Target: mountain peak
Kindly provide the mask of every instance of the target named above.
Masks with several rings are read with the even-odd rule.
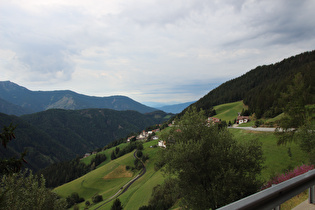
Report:
[[[17,84],[8,80],[9,81],[0,81],[0,88],[2,88],[8,91],[23,90],[21,89],[25,90],[29,90],[27,88],[20,86]]]
[[[152,112],[157,110],[151,107],[146,106],[128,97],[119,95],[118,96],[102,97],[89,96],[77,93],[69,90],[59,91],[32,91],[27,89],[12,82],[8,81],[0,81],[0,98],[1,98],[8,102],[21,107],[25,109],[32,110],[32,113],[37,112],[43,111],[49,109],[57,108],[62,109],[70,109],[75,110],[79,109],[96,108],[104,108],[116,110],[118,111],[131,110],[137,111],[141,113],[147,113]]]

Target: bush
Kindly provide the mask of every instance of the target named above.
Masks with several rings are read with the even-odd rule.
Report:
[[[140,142],[137,146],[137,150],[143,150],[143,144],[141,143]]]
[[[262,188],[262,190],[266,189],[270,187],[275,184],[279,184],[280,183],[288,180],[294,177],[298,176],[307,172],[314,169],[314,165],[304,165],[297,167],[293,170],[283,174],[278,175],[273,178],[265,184]]]
[[[255,122],[255,126],[258,127],[264,123],[264,122],[260,120],[256,120]]]
[[[148,154],[146,154],[142,156],[142,162],[144,163],[147,162],[145,161],[149,159],[149,158]]]
[[[112,206],[111,205],[111,210],[122,210],[123,208],[120,200],[117,198],[114,202]]]
[[[84,198],[80,197],[79,197],[78,193],[74,192],[71,194],[71,195],[66,198],[67,204],[67,208],[69,208],[75,204],[80,203],[84,201]]]
[[[93,203],[97,203],[103,201],[103,199],[102,195],[96,195],[92,197],[92,199]]]
[[[135,159],[134,162],[135,168],[138,170],[142,169],[143,166],[140,160],[139,162],[139,159]]]
[[[137,157],[140,158],[141,158],[143,154],[142,151],[138,150],[136,154]]]
[[[85,204],[86,206],[90,206],[91,205],[90,201],[86,201]]]

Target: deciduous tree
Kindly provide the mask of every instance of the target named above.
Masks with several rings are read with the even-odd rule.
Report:
[[[194,209],[214,209],[256,192],[262,184],[257,178],[261,171],[263,159],[261,146],[258,142],[254,140],[244,143],[238,143],[225,127],[220,129],[216,126],[206,125],[206,121],[203,111],[197,112],[197,108],[192,107],[180,120],[176,120],[176,124],[169,133],[161,137],[167,141],[167,147],[163,153],[163,157],[166,162],[165,169],[167,173],[175,175],[178,179],[178,186],[182,195],[182,199],[187,207]]]

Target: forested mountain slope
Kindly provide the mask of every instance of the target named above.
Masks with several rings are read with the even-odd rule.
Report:
[[[309,96],[308,99],[308,103],[313,104],[315,100],[314,96],[315,92],[314,88],[315,86],[315,51],[310,52],[306,52],[283,60],[284,61],[269,65],[259,66],[245,74],[235,79],[226,82],[210,92],[194,104],[197,108],[207,110],[211,109],[213,106],[221,104],[243,100],[245,104],[249,106],[250,110],[258,117],[267,116],[271,117],[281,113],[281,105],[279,102],[280,95],[287,90],[288,85],[290,85],[294,77],[297,73],[301,72],[305,89]]]
[[[145,115],[135,111],[118,111],[107,109],[66,110],[55,109],[45,111],[28,115],[24,115],[20,117],[4,115],[0,113],[0,126],[12,124],[17,126],[15,133],[17,138],[8,144],[8,149],[1,148],[1,152],[0,157],[8,157],[13,154],[18,154],[24,151],[25,147],[28,151],[26,158],[29,167],[36,170],[44,167],[52,163],[68,159],[73,159],[77,155],[81,156],[85,153],[104,146],[117,139],[126,137],[131,133],[140,131],[145,128],[162,122],[167,114],[159,111],[159,115]]]
[[[67,90],[61,91],[32,91],[18,85],[9,81],[0,82],[0,98],[6,101],[30,111],[29,113],[33,113],[43,111],[49,109],[55,108],[75,110],[81,109],[94,108],[106,108],[120,111],[125,110],[133,110],[137,111],[141,113],[146,113],[156,111],[156,109],[146,106],[129,98],[125,96],[96,97],[79,94],[72,91]],[[19,113],[15,114],[18,115]]]
[[[13,115],[20,116],[24,114],[30,114],[31,112],[32,111],[22,108],[21,106],[15,105],[0,98],[0,113],[4,113],[9,115]]]

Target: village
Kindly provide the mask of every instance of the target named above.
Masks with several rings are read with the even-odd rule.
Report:
[[[155,129],[150,131],[147,131],[143,130],[139,135],[135,136],[131,136],[127,138],[126,142],[139,141],[147,141],[149,138],[153,140],[157,140],[160,138],[156,135],[155,134],[159,132],[160,132],[160,128]],[[238,125],[249,122],[250,121],[250,117],[248,116],[241,116],[241,114],[239,112],[238,115],[236,119],[235,120],[235,125]],[[221,119],[213,117],[208,117],[207,122],[208,124],[212,123],[213,124],[221,124]],[[162,148],[166,148],[166,141],[162,140],[159,140],[157,146]],[[85,155],[81,158],[85,158],[88,157],[97,153],[96,151],[92,151],[94,152],[85,153]],[[174,119],[172,122],[168,124],[168,127],[170,127],[174,126],[175,122]]]

